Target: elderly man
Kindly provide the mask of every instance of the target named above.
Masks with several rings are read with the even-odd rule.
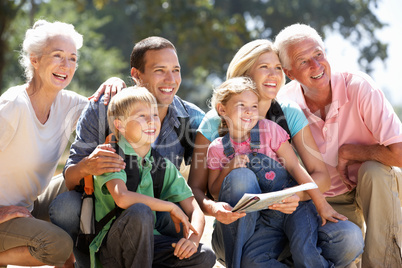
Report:
[[[365,248],[362,258],[362,267],[402,267],[401,255],[402,225],[402,218],[399,188],[402,182],[401,165],[402,167],[402,124],[381,91],[369,76],[363,73],[341,72],[331,72],[331,67],[327,59],[322,39],[314,29],[307,25],[295,24],[282,30],[276,38],[275,42],[285,73],[292,81],[282,89],[281,95],[292,99],[298,103],[308,119],[313,136],[326,163],[332,182],[330,190],[326,193],[327,199],[334,208],[363,229],[366,224],[365,241]]]

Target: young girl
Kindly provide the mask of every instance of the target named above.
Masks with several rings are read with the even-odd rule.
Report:
[[[259,120],[258,111],[259,96],[255,84],[250,78],[238,77],[227,80],[213,93],[212,104],[222,119],[221,131],[228,131],[225,136],[218,138],[212,142],[208,149],[207,158],[209,173],[208,184],[211,195],[217,200],[228,203],[233,207],[242,196],[228,198],[224,195],[219,195],[221,188],[230,193],[227,189],[242,185],[235,182],[247,176],[256,176],[258,183],[255,187],[255,193],[277,191],[291,186],[314,181],[299,163],[298,159],[288,141],[289,136],[280,126],[273,122],[265,119]],[[269,256],[271,265],[287,267],[276,260],[282,251],[288,238],[295,267],[330,267],[334,265],[320,255],[321,250],[317,246],[317,230],[320,220],[316,211],[321,215],[322,224],[326,224],[326,220],[337,221],[330,216],[334,211],[326,201],[319,189],[307,190],[316,206],[310,201],[301,202],[296,211],[289,215],[273,210],[265,210],[258,212],[248,213],[246,217],[260,217],[254,234],[247,241],[243,241],[243,247],[230,248],[236,256],[241,256],[241,262],[258,268],[259,258]],[[234,235],[227,231],[223,234],[225,250],[232,245],[225,243],[225,237]],[[261,236],[273,238],[265,241],[263,245],[258,241]]]

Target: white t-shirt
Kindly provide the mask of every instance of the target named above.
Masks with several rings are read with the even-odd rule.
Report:
[[[48,185],[54,173],[60,158],[65,149],[71,134],[81,113],[87,102],[86,98],[74,92],[64,90],[60,91],[53,102],[47,122],[43,125],[37,118],[26,90],[27,84],[10,88],[0,98],[0,206],[16,205],[26,207],[30,210],[34,209],[32,204]]]

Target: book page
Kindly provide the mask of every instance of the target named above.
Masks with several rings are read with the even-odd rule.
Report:
[[[238,202],[233,209],[232,212],[250,212],[257,211],[269,208],[267,207],[274,204],[282,203],[282,200],[286,198],[291,196],[297,192],[302,191],[313,189],[318,187],[314,182],[310,182],[282,190],[268,193],[256,194],[244,194],[242,198]]]

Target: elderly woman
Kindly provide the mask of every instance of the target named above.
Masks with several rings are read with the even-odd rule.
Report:
[[[70,83],[77,67],[77,50],[82,46],[83,40],[82,35],[76,32],[72,25],[59,22],[50,23],[41,19],[30,29],[26,33],[21,55],[21,63],[24,68],[27,80],[26,84],[13,87],[7,90],[0,98],[0,256],[0,267],[8,264],[29,266],[42,265],[63,266],[71,255],[73,244],[69,235],[58,227],[46,221],[48,200],[45,190],[47,190],[60,158],[82,110],[87,102],[86,98],[70,91],[64,90]]]

